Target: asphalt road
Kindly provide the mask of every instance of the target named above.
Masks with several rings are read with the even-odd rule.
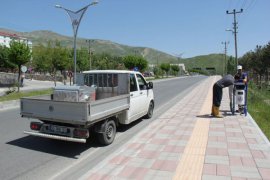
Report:
[[[168,109],[186,95],[196,84],[206,78],[202,76],[198,76],[196,77],[186,77],[169,80],[154,82],[155,106],[154,116],[150,119],[141,119],[127,126],[124,126],[119,129],[115,141],[111,145],[102,147],[93,140],[91,140],[85,144],[79,144],[71,142],[66,142],[29,136],[23,134],[23,130],[29,130],[29,120],[19,116],[19,108],[4,111],[0,111],[0,179],[6,180],[7,179],[76,179],[93,167],[99,162],[112,153],[131,138]]]

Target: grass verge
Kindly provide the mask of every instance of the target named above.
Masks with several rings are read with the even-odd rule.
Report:
[[[258,89],[254,86],[250,86],[248,92],[248,111],[261,129],[270,141],[270,91],[265,89]]]
[[[27,97],[34,96],[43,95],[50,94],[52,93],[52,89],[48,89],[44,90],[27,91],[27,92],[22,91],[18,92],[14,92],[4,96],[0,96],[0,102],[13,100],[17,100],[23,97]]]

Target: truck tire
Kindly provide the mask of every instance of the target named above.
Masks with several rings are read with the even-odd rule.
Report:
[[[114,120],[110,120],[106,122],[105,128],[105,132],[101,133],[98,134],[98,139],[100,144],[104,145],[108,145],[112,143],[114,140],[116,133],[116,125]]]
[[[154,106],[154,102],[152,100],[149,105],[148,111],[146,115],[145,114],[145,118],[150,119],[153,115]]]

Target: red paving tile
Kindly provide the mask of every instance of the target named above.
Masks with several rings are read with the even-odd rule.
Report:
[[[241,159],[243,166],[256,167],[256,164],[254,160],[252,159],[254,158],[245,157],[241,157]]]
[[[220,176],[231,176],[230,171],[230,167],[227,165],[225,165],[217,164],[217,175]]]
[[[168,145],[162,150],[166,152],[183,153],[185,148],[185,147],[180,146]]]
[[[148,138],[146,139],[151,138],[156,134],[152,133],[145,133],[141,135],[140,138]]]
[[[262,151],[258,150],[251,150],[252,155],[256,160],[256,158],[260,159],[264,159],[265,157],[264,153]]]
[[[151,159],[155,159],[159,156],[160,152],[154,151],[145,150],[141,151],[138,155],[138,157],[142,158]]]
[[[226,136],[229,137],[244,137],[244,135],[242,133],[238,132],[226,132]]]
[[[211,127],[210,126],[209,131],[214,132],[225,132],[225,129],[221,127]]]
[[[244,134],[252,134],[254,132],[250,129],[244,128],[242,130]]]
[[[213,155],[224,156],[228,156],[228,152],[227,149],[223,148],[207,148],[206,150],[206,154],[209,155]]]
[[[217,165],[215,164],[204,164],[203,169],[203,174],[208,175],[216,175],[217,173]]]
[[[230,166],[242,166],[242,164],[241,157],[236,157],[230,156],[232,157],[229,157]]]
[[[216,155],[216,148],[207,148],[206,151],[206,155]]]
[[[268,168],[258,168],[262,178],[265,180],[270,180],[270,169]]]
[[[94,173],[95,174],[91,174],[87,179],[88,180],[110,180],[114,178],[112,177],[111,176],[102,174]]]
[[[157,138],[153,139],[149,142],[152,144],[166,145],[168,143],[168,139],[160,139]]]
[[[116,176],[130,179],[143,179],[145,175],[146,175],[149,170],[150,169],[138,167],[127,166]]]
[[[250,144],[257,144],[258,143],[255,138],[246,138],[247,143]]]
[[[178,163],[178,161],[164,160],[158,160],[156,161],[155,161],[151,168],[152,169],[156,170],[167,171],[174,172],[176,170]]]
[[[119,155],[117,156],[116,156],[109,161],[109,163],[122,165],[129,161],[131,158],[132,157],[128,157]]]
[[[249,147],[246,143],[242,143],[228,142],[228,149],[249,149]]]
[[[169,129],[163,129],[158,132],[161,134],[169,134],[169,135],[174,133],[176,131],[172,129],[173,130]]]

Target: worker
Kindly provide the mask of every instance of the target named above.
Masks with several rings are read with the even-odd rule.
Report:
[[[221,118],[224,116],[220,115],[219,110],[221,104],[222,96],[222,92],[223,88],[231,86],[233,86],[235,79],[231,74],[227,74],[229,75],[226,75],[221,79],[214,84],[213,87],[213,98],[212,111],[211,115],[213,115],[215,117]],[[237,79],[239,79],[238,77],[237,75]]]
[[[239,81],[246,83],[247,83],[247,74],[243,72],[242,67],[242,65],[238,65],[237,68],[237,74],[236,72],[235,77],[238,76],[236,77],[240,77]]]
[[[246,86],[247,82],[247,74],[243,72],[242,65],[238,65],[237,68],[237,73],[235,74],[235,78],[238,77],[237,82],[241,82],[245,84]],[[243,109],[241,105],[238,105],[238,109],[236,109],[237,114],[238,113],[240,112],[241,114],[245,113],[243,111]]]

